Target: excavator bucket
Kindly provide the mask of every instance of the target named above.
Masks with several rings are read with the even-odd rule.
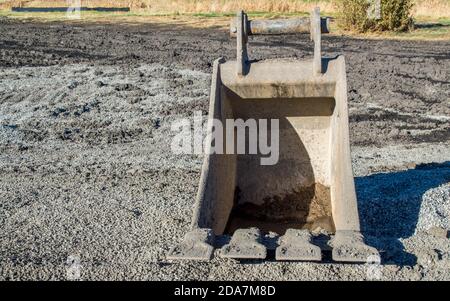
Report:
[[[268,246],[264,237],[268,232],[280,235],[275,247],[275,259],[286,261],[322,261],[321,244],[314,244],[314,236],[318,233],[329,233],[331,237],[327,244],[332,251],[332,260],[348,262],[366,262],[372,256],[378,256],[377,250],[366,245],[361,234],[350,152],[345,61],[343,55],[329,60],[321,57],[321,32],[327,32],[327,21],[321,18],[317,7],[309,19],[288,24],[296,33],[309,27],[314,46],[314,60],[279,59],[255,61],[249,60],[247,53],[247,40],[249,34],[272,33],[283,33],[283,21],[252,22],[248,20],[245,12],[240,11],[231,26],[231,33],[237,37],[237,61],[215,60],[213,68],[209,115],[209,144],[204,160],[191,229],[180,243],[170,250],[168,259],[210,260],[216,247],[221,247],[218,256],[239,259],[266,259]],[[261,147],[251,153],[247,151],[254,141],[255,137],[272,142],[271,147],[277,146],[277,154],[271,161],[266,150]],[[225,136],[232,134],[233,139],[225,139],[222,146],[214,142],[210,134],[219,128]],[[248,135],[240,137],[236,125],[238,120],[244,122]],[[218,237],[232,237],[225,245],[216,244]],[[246,152],[238,151],[239,143],[244,144]],[[252,124],[258,124],[256,131],[249,129]],[[217,121],[221,122],[223,128],[217,127]]]

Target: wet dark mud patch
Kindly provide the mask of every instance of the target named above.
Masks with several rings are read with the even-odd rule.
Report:
[[[271,196],[264,199],[264,203],[260,205],[247,202],[239,204],[239,188],[236,188],[235,205],[230,215],[227,226],[225,230],[225,234],[232,234],[236,229],[243,228],[257,227],[265,233],[272,232],[283,235],[288,228],[315,230],[318,228],[323,229],[329,232],[335,232],[335,227],[332,217],[330,188],[321,184],[317,183],[308,187],[304,187],[283,196]]]
[[[6,18],[0,20],[0,66],[7,67],[66,65],[83,63],[95,66],[125,66],[129,77],[143,64],[157,63],[165,66],[158,70],[145,71],[135,80],[128,83],[135,87],[119,87],[116,95],[137,106],[143,106],[143,99],[154,97],[138,89],[141,79],[149,83],[165,78],[169,79],[166,94],[171,97],[181,98],[186,95],[199,100],[191,103],[178,101],[166,106],[154,106],[157,115],[169,115],[174,112],[185,112],[199,109],[206,112],[208,107],[208,97],[203,93],[198,94],[191,86],[200,80],[181,77],[172,67],[201,71],[210,74],[212,62],[220,56],[230,59],[235,57],[235,43],[230,41],[227,29],[211,28],[194,28],[169,24],[99,24],[94,22],[74,25],[63,22],[52,22],[50,27],[46,22],[23,22]],[[350,123],[351,129],[350,137],[352,145],[365,146],[425,142],[448,141],[448,121],[440,122],[435,129],[428,129],[429,121],[418,118],[407,118],[385,113],[378,117],[365,110],[368,103],[402,112],[408,112],[417,115],[449,116],[449,106],[445,103],[449,96],[450,47],[448,41],[407,41],[361,40],[343,36],[323,35],[323,55],[329,57],[342,54],[346,56],[347,80],[349,92]],[[298,35],[293,39],[283,36],[255,36],[250,39],[252,58],[261,59],[280,57],[293,58],[312,58],[312,45],[305,35]],[[3,92],[0,103],[16,98],[11,92]],[[403,129],[404,123],[417,127],[415,131]],[[109,84],[106,78],[99,78],[100,72],[92,82],[102,81]],[[18,74],[1,74],[5,79]]]

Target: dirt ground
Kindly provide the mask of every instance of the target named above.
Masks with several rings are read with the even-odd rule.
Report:
[[[81,279],[193,280],[197,279],[222,280],[347,280],[374,279],[367,265],[324,263],[290,263],[267,261],[246,264],[215,257],[210,263],[173,262],[166,259],[167,252],[188,230],[202,162],[202,156],[174,155],[170,150],[172,122],[180,117],[190,117],[194,111],[200,110],[207,114],[211,63],[220,56],[230,59],[235,58],[235,46],[225,30],[216,26],[200,29],[176,25],[39,22],[4,19],[0,20],[0,279],[70,279],[73,266],[79,267]],[[361,224],[368,243],[383,252],[378,280],[450,280],[450,50],[448,41],[408,41],[355,39],[343,36],[323,36],[323,53],[328,57],[345,54],[347,65],[352,154]],[[250,57],[256,59],[282,57],[311,58],[313,49],[307,35],[250,37]]]

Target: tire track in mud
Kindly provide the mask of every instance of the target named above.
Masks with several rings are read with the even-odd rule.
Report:
[[[422,115],[450,116],[450,44],[446,42],[375,40],[364,40],[338,36],[323,36],[323,55],[330,57],[340,54],[346,55],[352,144],[359,145],[446,141],[450,140],[450,129],[448,123],[417,117],[405,119],[397,114],[389,113],[367,107],[369,103],[400,112]],[[213,28],[198,29],[170,25],[141,24],[137,25],[97,24],[83,24],[23,22],[0,18],[0,66],[7,67],[62,65],[80,63],[95,65],[126,65],[133,68],[141,64],[158,63],[171,68],[186,68],[210,73],[213,60],[220,56],[232,59],[235,55],[234,40],[229,39],[227,31]],[[297,57],[306,58],[312,55],[312,46],[306,34],[285,36],[268,36],[251,37],[249,48],[251,58]],[[194,104],[176,103],[159,112],[165,115],[196,109],[207,110],[207,98],[201,98]],[[177,94],[177,89],[189,88],[190,84],[174,78],[169,93]],[[1,94],[2,102],[12,96]],[[124,94],[125,98],[136,97]],[[381,143],[379,137],[385,138]]]

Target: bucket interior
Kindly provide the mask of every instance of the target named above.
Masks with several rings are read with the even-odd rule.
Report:
[[[270,155],[262,155],[258,150],[258,154],[236,154],[236,168],[233,204],[224,229],[224,234],[232,234],[238,228],[258,227],[263,232],[273,232],[283,235],[288,228],[313,230],[324,229],[333,233],[335,229],[332,216],[330,188],[332,120],[335,109],[335,99],[331,97],[295,98],[265,98],[261,99],[243,98],[234,93],[224,92],[222,96],[222,101],[229,109],[233,119],[254,119],[258,122],[262,119],[267,119],[270,128],[270,119],[279,119],[279,133],[278,162],[273,165],[261,165],[261,157],[266,157]],[[247,146],[249,137],[247,131],[245,137]],[[266,144],[270,144],[270,132]]]

